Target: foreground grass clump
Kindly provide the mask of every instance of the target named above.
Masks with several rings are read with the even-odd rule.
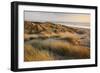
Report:
[[[82,59],[90,58],[90,49],[86,47],[75,45],[70,44],[66,43],[58,42],[53,42],[55,43],[50,43],[50,47],[48,44],[48,48],[50,48],[55,51],[59,53],[61,53],[65,55],[67,58],[67,56],[72,57],[79,59],[80,59],[84,58]]]
[[[58,41],[50,41],[48,42],[44,41],[40,42],[42,41],[36,41],[32,43],[32,45],[42,50],[46,50],[58,55],[58,56],[61,55],[59,56],[64,56],[66,60],[68,58],[66,57],[71,57],[73,59],[85,59],[90,58],[90,49],[87,47],[82,46],[78,45],[74,45],[69,43]]]
[[[49,53],[49,52],[44,50],[40,50],[31,46],[32,45],[26,45],[25,43],[24,50],[24,61],[38,61],[49,60],[53,60],[55,58],[50,54]]]

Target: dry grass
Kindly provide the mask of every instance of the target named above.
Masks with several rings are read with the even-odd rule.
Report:
[[[76,45],[80,45],[80,38],[72,36],[73,37],[67,37],[61,38],[59,39],[64,40],[70,43],[71,44]]]
[[[53,60],[55,58],[50,54],[49,53],[49,52],[44,50],[40,50],[36,48],[34,48],[30,45],[26,45],[25,43],[24,50],[24,61],[38,61],[49,60]]]
[[[33,41],[30,45],[26,45],[25,43],[25,61],[35,61],[50,60],[54,60],[59,59],[56,57],[60,56],[65,57],[62,59],[85,59],[90,58],[90,48],[88,48],[85,46],[81,46],[80,44],[80,40],[79,38],[75,36],[74,38],[74,36],[70,36],[64,37],[63,38],[58,35],[59,36],[55,35],[57,36],[52,36],[51,38],[58,38],[58,40],[56,41],[46,41],[44,40],[49,40],[47,39],[51,37],[45,37],[45,36],[40,39],[42,40],[37,39],[33,39]],[[56,54],[56,56],[53,55]],[[52,52],[52,56],[51,54]],[[46,39],[43,39],[44,38]]]
[[[77,58],[81,58],[85,59],[86,58],[90,58],[90,49],[86,47],[82,46],[73,45],[68,43],[60,42],[56,41],[58,42],[52,42],[47,44],[43,46],[43,48],[50,49],[53,51],[64,54],[64,55]]]
[[[42,50],[46,50],[53,53],[59,55],[57,56],[62,56],[62,54],[65,58],[66,60],[67,58],[68,57],[72,57],[72,59],[85,59],[90,58],[90,49],[86,47],[78,45],[74,45],[69,43],[58,41],[51,41],[47,42],[43,41],[38,41],[40,42],[35,42],[31,44],[37,48],[41,49]]]

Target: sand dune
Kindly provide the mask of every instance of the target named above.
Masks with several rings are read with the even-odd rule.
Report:
[[[24,38],[25,42],[24,44],[25,50],[24,57],[24,61],[35,61],[52,60],[63,60],[67,59],[65,60],[74,59],[86,59],[90,58],[90,30],[85,28],[81,28],[71,27],[67,26],[67,23],[66,25],[56,24],[49,22],[35,22],[25,21],[24,28],[25,28],[24,33]]]

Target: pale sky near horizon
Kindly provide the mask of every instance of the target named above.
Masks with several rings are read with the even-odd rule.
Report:
[[[59,13],[55,12],[57,13],[53,12],[40,12],[36,11],[38,12],[34,11],[36,12],[32,11],[24,11],[24,20],[28,21],[32,21],[45,22],[49,21],[50,22],[70,22],[83,23],[88,23],[89,25],[90,21],[90,14],[86,14],[82,13],[84,14],[80,13],[61,13],[57,12]]]

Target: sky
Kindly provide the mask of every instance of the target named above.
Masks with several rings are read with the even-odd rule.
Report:
[[[57,13],[51,12],[36,12],[32,11],[34,12],[30,11],[26,11],[24,12],[25,18],[25,20],[30,21],[39,21],[46,22],[44,21],[49,21],[53,22],[51,21],[58,22],[75,22],[86,23],[90,23],[90,15],[88,14],[84,14],[76,13],[78,14],[74,13],[61,13],[57,12],[59,13],[55,12]]]
[[[89,26],[90,24],[90,14],[78,13],[69,13],[65,12],[67,13],[55,12],[46,12],[32,11],[24,11],[24,20],[27,21],[31,21],[35,22],[33,21],[42,22],[54,22],[63,23],[61,22],[68,23],[74,23],[81,24],[82,22],[82,26],[84,23],[84,26]]]

